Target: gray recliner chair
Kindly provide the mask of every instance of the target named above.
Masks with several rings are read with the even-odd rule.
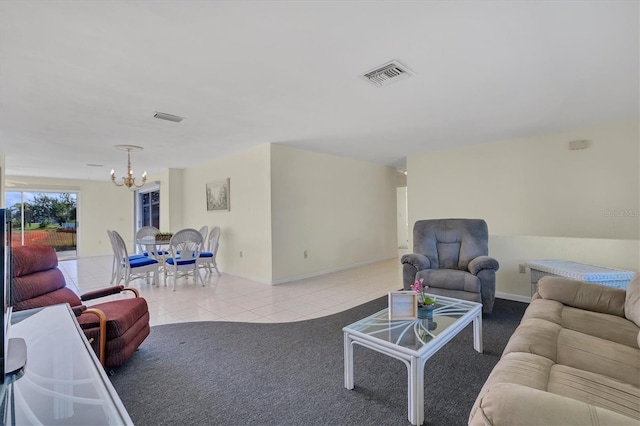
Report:
[[[424,278],[424,284],[429,286],[428,293],[483,303],[483,313],[492,313],[495,297],[495,273],[499,267],[498,261],[488,256],[488,230],[486,222],[480,219],[438,219],[436,220],[420,220],[415,223],[413,231],[413,253],[402,256],[404,289],[409,290],[414,281]]]

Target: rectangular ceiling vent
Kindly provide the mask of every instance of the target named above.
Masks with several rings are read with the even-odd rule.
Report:
[[[405,66],[394,60],[373,69],[361,75],[360,77],[368,81],[375,86],[382,87],[397,81],[403,80],[416,74]]]
[[[185,118],[183,117],[182,117],[170,114],[155,111],[154,118],[170,121],[175,122],[180,122]]]

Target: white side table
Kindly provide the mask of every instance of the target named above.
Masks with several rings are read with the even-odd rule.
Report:
[[[629,283],[635,274],[634,272],[614,269],[564,260],[539,260],[535,261],[529,261],[525,265],[531,269],[531,291],[532,297],[537,290],[537,281],[544,276],[556,276],[619,288],[626,290]]]

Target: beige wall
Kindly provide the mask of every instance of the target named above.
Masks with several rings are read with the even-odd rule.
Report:
[[[5,157],[2,155],[0,155],[0,208],[2,208],[6,207],[5,204],[5,194],[4,196],[5,190]]]
[[[478,217],[487,220],[490,234],[490,254],[500,261],[501,267],[497,277],[497,292],[525,296],[530,296],[528,275],[518,274],[518,263],[543,258],[561,258],[638,271],[640,267],[640,216],[639,141],[638,122],[588,128],[480,145],[408,157],[409,225],[420,219],[450,217]],[[568,150],[568,141],[586,139],[589,145],[588,149],[573,151]]]
[[[397,256],[396,245],[396,174],[394,169],[386,166],[272,144],[271,149],[271,199],[273,248],[273,279],[275,283]],[[305,250],[308,256],[304,257]]]
[[[271,282],[272,272],[271,243],[271,217],[270,146],[266,144],[242,153],[210,161],[184,170],[182,176],[182,226],[198,229],[204,225],[221,227],[220,245],[217,260],[220,269],[227,273],[246,277],[263,282]],[[208,212],[206,208],[205,189],[206,182],[227,178],[230,178],[230,212],[218,211]],[[172,227],[172,231],[178,230]]]
[[[165,201],[161,198],[161,204],[168,208],[168,214],[165,218],[165,223],[168,219],[167,229],[174,230],[178,230],[184,228],[184,214],[189,208],[185,209],[184,198],[184,170],[180,169],[169,169],[167,173],[169,181],[168,184],[168,190],[161,190],[161,197],[166,196],[165,197]]]
[[[21,183],[7,189],[13,191],[66,191],[79,193],[77,214],[78,228],[78,237],[77,246],[79,256],[92,256],[113,254],[105,230],[110,229],[118,231],[127,243],[129,250],[133,249],[133,232],[134,220],[133,213],[134,193],[128,189],[116,187],[107,179],[103,182],[86,180],[76,180],[29,177],[22,176],[16,177],[7,176],[7,178]]]
[[[169,169],[150,176],[149,181],[158,183],[161,200],[161,230],[174,232],[185,227],[218,226],[222,228],[218,264],[221,271],[267,283],[278,283],[396,256],[396,175],[393,169],[385,166],[281,146],[266,144],[242,153],[211,161],[183,170]],[[106,238],[106,229],[116,229],[133,248],[134,192],[113,186],[111,182],[83,181],[19,177],[25,184],[20,189],[78,191],[79,255],[84,256],[111,254],[111,249]],[[230,177],[230,194],[231,212],[207,212],[205,200],[205,183]],[[309,257],[302,256],[306,249]]]

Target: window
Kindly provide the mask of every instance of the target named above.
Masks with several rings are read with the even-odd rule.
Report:
[[[77,194],[65,192],[48,192],[6,191],[5,196],[5,204],[11,216],[12,236],[12,245],[50,245],[56,250],[59,259],[77,257]]]

